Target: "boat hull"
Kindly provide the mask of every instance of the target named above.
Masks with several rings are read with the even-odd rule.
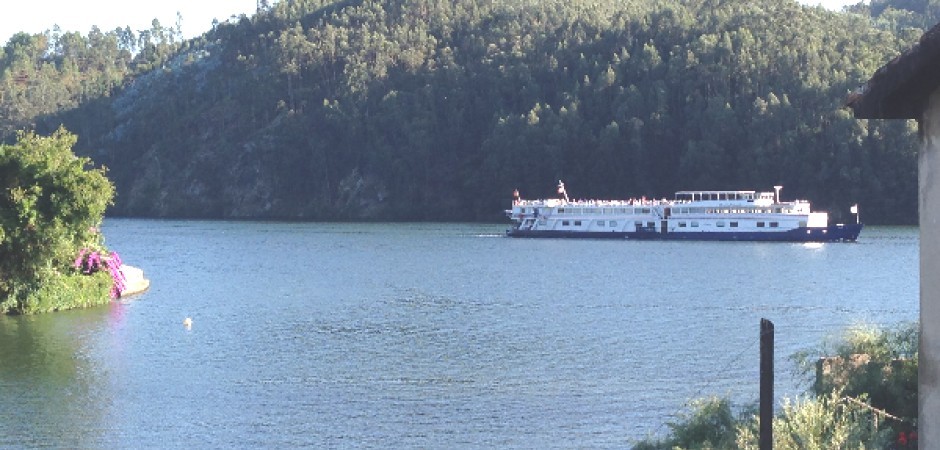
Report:
[[[589,232],[565,230],[529,230],[513,229],[507,230],[507,236],[525,238],[574,238],[609,239],[666,240],[727,241],[758,241],[781,242],[855,242],[863,227],[863,224],[849,224],[847,225],[832,225],[822,228],[815,228],[803,227],[785,231],[737,232],[671,232],[663,233],[651,230],[632,232]]]

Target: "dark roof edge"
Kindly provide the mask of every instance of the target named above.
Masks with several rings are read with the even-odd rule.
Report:
[[[847,97],[845,106],[853,109],[856,118],[865,119],[919,119],[926,105],[927,98],[940,84],[940,23],[923,34],[915,46],[896,57],[876,71],[868,82]]]

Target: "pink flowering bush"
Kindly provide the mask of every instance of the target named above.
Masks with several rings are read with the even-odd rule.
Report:
[[[113,283],[110,292],[110,298],[117,298],[121,296],[126,289],[126,280],[125,276],[121,270],[122,262],[120,257],[117,252],[112,252],[108,255],[103,256],[100,251],[83,248],[74,262],[73,267],[86,275],[90,275],[99,271],[103,268],[108,272],[112,279]]]

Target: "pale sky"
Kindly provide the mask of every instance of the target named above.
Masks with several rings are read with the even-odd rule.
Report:
[[[4,46],[16,32],[41,33],[58,25],[64,32],[77,31],[86,36],[94,24],[105,33],[119,27],[129,26],[135,32],[150,29],[152,20],[156,17],[164,27],[175,27],[178,11],[182,16],[182,30],[185,38],[195,37],[209,30],[214,19],[224,22],[234,15],[245,14],[251,16],[258,6],[255,0],[40,0],[0,0],[0,47]],[[840,10],[843,5],[858,3],[858,0],[798,0],[807,5],[821,5],[832,10]]]
[[[0,47],[4,46],[15,33],[22,31],[32,34],[41,33],[58,25],[64,32],[77,31],[86,36],[94,24],[104,33],[119,27],[129,26],[134,32],[149,30],[154,17],[165,27],[174,27],[177,21],[177,11],[182,15],[182,31],[185,38],[195,37],[209,30],[214,18],[223,23],[233,15],[245,14],[251,16],[257,9],[257,0],[41,0],[0,0]]]

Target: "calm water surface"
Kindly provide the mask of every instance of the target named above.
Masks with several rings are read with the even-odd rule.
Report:
[[[385,447],[389,448],[584,447],[624,448],[651,434],[661,435],[692,398],[723,394],[744,405],[758,398],[759,320],[764,317],[776,322],[777,397],[798,395],[805,388],[788,357],[858,323],[890,325],[918,319],[918,236],[914,228],[867,228],[857,244],[813,244],[559,240],[516,240],[502,237],[503,225],[419,224],[303,224],[159,221],[108,219],[103,229],[110,247],[120,252],[126,262],[143,268],[153,285],[145,294],[100,308],[28,317],[0,317],[0,446],[107,448],[158,447]],[[191,330],[181,325],[186,316],[194,320]]]

